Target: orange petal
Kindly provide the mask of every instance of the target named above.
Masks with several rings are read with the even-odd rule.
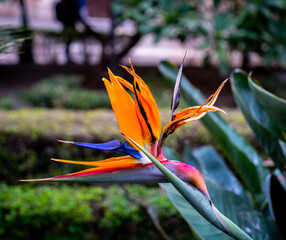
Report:
[[[219,111],[225,113],[224,111],[216,107],[210,106],[205,106],[201,107],[193,107],[190,111],[190,113],[180,118],[177,118],[165,125],[164,130],[163,128],[164,132],[165,132],[169,134],[173,133],[176,129],[180,127],[186,123],[198,120],[202,118],[206,113],[210,112],[214,112]]]
[[[66,160],[54,159],[55,161],[69,163],[79,164],[92,166],[96,166],[96,168],[92,168],[77,172],[73,173],[63,176],[64,177],[76,176],[81,175],[85,175],[90,174],[88,173],[95,174],[102,173],[116,170],[133,168],[141,164],[139,163],[137,159],[136,159],[130,156],[122,156],[122,157],[106,159],[106,160],[91,162],[86,162],[86,164],[82,164],[85,162],[77,161],[72,161]]]
[[[131,67],[131,69],[128,68],[124,66],[121,66],[130,73],[134,78],[134,80],[139,88],[139,92],[137,94],[139,98],[140,102],[144,109],[146,113],[148,121],[152,129],[155,138],[158,139],[160,138],[161,130],[161,124],[159,111],[155,100],[150,90],[146,84],[142,79],[141,77],[136,74],[132,65],[130,61]],[[122,83],[122,84],[133,92],[135,92],[131,88],[131,84],[125,81],[118,80]],[[147,133],[146,129],[142,131]]]
[[[149,104],[140,92],[136,91],[136,93],[143,108],[146,114],[146,116],[150,125],[152,130],[152,134],[151,134],[146,122],[141,112],[138,104],[137,101],[134,101],[136,110],[137,117],[138,117],[141,128],[143,140],[146,144],[152,141],[152,137],[153,131],[157,132],[153,136],[158,140],[160,136],[160,132],[158,136],[157,125],[155,128],[154,123],[154,119],[157,120],[154,117],[153,111]],[[129,83],[129,82],[122,78],[116,76],[117,80],[126,88],[134,93],[133,85]],[[160,125],[160,129],[161,131],[161,127]]]
[[[137,161],[138,163],[138,159],[136,159],[130,156],[124,156],[120,157],[112,157],[104,160],[98,161],[86,162],[88,161],[75,161],[71,160],[55,159],[51,159],[51,160],[59,162],[74,164],[92,166],[97,167],[101,169],[104,168],[113,168],[117,166],[125,166],[134,165]]]
[[[143,140],[145,144],[151,143],[152,141],[152,136],[153,132],[151,127],[150,125],[151,131],[148,127],[147,123],[142,114],[140,110],[140,108],[137,102],[138,101],[135,101],[135,105],[137,117],[139,120],[139,121],[141,128]],[[145,112],[145,109],[144,110]]]
[[[212,94],[207,100],[198,107],[197,106],[184,109],[185,110],[182,110],[174,115],[174,120],[178,118],[181,118],[187,115],[194,113],[200,109],[198,108],[202,108],[213,96]]]
[[[173,121],[172,121],[167,124],[166,125],[163,130],[164,130],[165,135],[168,135],[172,133],[178,128],[185,124],[185,123],[201,119],[206,113],[211,112],[219,111],[225,113],[224,111],[218,108],[213,106],[221,90],[228,79],[226,79],[219,87],[214,94],[209,97],[206,101],[199,106],[191,107],[183,110],[175,114],[174,117]],[[209,102],[205,107],[204,105],[209,101]]]
[[[111,104],[119,125],[121,132],[131,137],[139,144],[143,147],[143,140],[139,121],[136,114],[134,101],[133,100],[110,70],[108,68],[109,77],[110,75],[111,82],[105,79],[103,80],[110,98]],[[133,143],[129,142],[135,147]]]
[[[213,95],[213,97],[209,103],[208,104],[209,106],[213,106],[221,90],[225,84],[228,80],[229,79],[224,80],[223,82],[216,91]]]
[[[125,87],[129,90],[133,92],[133,88],[132,84],[127,81],[124,79],[118,76],[116,76],[116,79]]]
[[[161,124],[159,112],[156,103],[152,103],[152,99],[151,101],[150,98],[146,97],[139,93],[138,92],[138,97],[146,113],[148,121],[152,129],[154,136],[157,140],[160,138],[161,130]]]

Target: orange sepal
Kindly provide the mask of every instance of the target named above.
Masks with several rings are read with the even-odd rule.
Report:
[[[188,110],[191,112],[180,118],[177,118],[165,125],[164,129],[163,129],[165,134],[166,133],[170,134],[183,125],[189,122],[195,121],[201,119],[206,113],[210,112],[214,112],[219,111],[225,113],[224,111],[216,107],[212,106],[204,106],[202,107],[192,107],[192,109]]]
[[[152,129],[155,138],[158,139],[160,138],[161,130],[161,123],[159,111],[155,100],[150,90],[147,85],[142,79],[139,75],[136,74],[133,67],[131,62],[130,61],[131,68],[130,68],[123,66],[122,67],[132,75],[136,84],[137,84],[139,90],[137,93],[139,99],[141,104],[143,107],[146,113],[148,121]],[[119,80],[123,85],[134,93],[134,91],[132,85],[125,80],[121,78]]]
[[[209,97],[206,101],[199,106],[191,107],[183,110],[179,112],[174,115],[174,119],[165,126],[163,130],[166,135],[168,135],[172,133],[177,129],[183,125],[188,122],[195,121],[201,119],[206,113],[219,111],[225,113],[224,111],[219,108],[213,106],[221,90],[228,79],[226,79],[219,87],[214,94]],[[208,102],[208,103],[205,107],[204,105]]]
[[[91,166],[96,167],[97,167],[98,170],[109,169],[113,169],[117,167],[122,168],[120,167],[125,167],[132,166],[138,162],[138,159],[136,159],[130,156],[123,156],[121,157],[112,157],[104,160],[98,161],[86,162],[88,161],[77,161],[58,159],[51,159],[51,160],[59,162],[74,164]]]
[[[143,146],[143,140],[139,121],[136,114],[134,102],[133,100],[118,80],[108,68],[109,77],[110,75],[111,82],[105,79],[103,79],[105,85],[111,102],[112,107],[116,117],[118,124],[120,128],[121,132],[129,136],[132,136],[132,139],[136,139],[136,142],[142,146]],[[133,143],[128,140],[136,149],[137,147]]]
[[[155,108],[154,105],[149,99],[145,97],[140,93],[138,93],[138,97],[146,113],[148,120],[149,123],[152,129],[154,136],[157,140],[160,138],[161,130],[161,124],[159,112],[156,104]]]

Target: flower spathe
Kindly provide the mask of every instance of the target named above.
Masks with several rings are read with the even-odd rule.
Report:
[[[214,94],[211,96],[200,106],[191,107],[180,111],[175,114],[174,113],[179,101],[179,87],[175,87],[173,98],[176,103],[175,108],[172,102],[172,112],[170,122],[163,128],[163,132],[161,135],[161,124],[159,112],[156,102],[150,90],[144,81],[136,73],[131,63],[131,68],[124,67],[133,77],[133,82],[131,83],[120,77],[114,75],[108,68],[108,72],[110,80],[104,78],[103,80],[106,88],[120,129],[122,133],[126,138],[127,142],[121,143],[117,140],[99,144],[74,142],[70,141],[60,141],[63,142],[98,150],[111,151],[127,154],[120,157],[115,157],[100,161],[87,162],[85,161],[74,161],[58,159],[52,159],[53,161],[91,166],[92,168],[78,172],[56,177],[22,181],[60,181],[83,182],[106,183],[118,182],[123,183],[162,183],[168,181],[157,168],[138,148],[130,139],[131,139],[143,147],[173,173],[185,182],[200,190],[204,194],[208,196],[208,192],[203,178],[199,171],[194,167],[178,161],[171,160],[167,160],[163,153],[162,148],[166,138],[184,124],[202,118],[207,112],[224,111],[214,106],[214,104],[222,88],[226,81],[224,81]]]

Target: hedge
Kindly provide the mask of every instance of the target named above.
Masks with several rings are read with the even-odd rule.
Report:
[[[153,214],[167,233],[169,237],[176,239],[188,239],[191,235],[191,231],[186,223],[161,190],[157,187],[148,187],[141,185],[109,185],[103,188],[98,186],[62,185],[53,184],[47,185],[38,184],[37,186],[25,183],[18,186],[8,186],[4,184],[0,184],[0,238],[4,240],[22,239],[25,240],[41,239],[45,240],[58,239],[64,240],[91,239],[95,240],[120,239],[163,239],[159,232],[155,227],[147,213],[147,208],[152,208]]]
[[[57,108],[76,109],[85,110],[99,108],[111,108],[110,101],[106,91],[98,90],[92,90],[84,89],[81,85],[81,77],[76,75],[67,76],[63,75],[56,75],[49,78],[43,80],[37,83],[31,88],[20,93],[20,99],[24,100],[31,105],[35,107]],[[7,108],[7,99],[5,106],[2,102],[2,106]],[[1,100],[0,102],[0,108],[1,106]]]
[[[67,164],[55,163],[49,160],[52,157],[57,158],[79,160],[98,160],[113,156],[115,153],[95,151],[57,142],[57,139],[90,142],[104,142],[116,139],[124,140],[120,133],[115,117],[111,110],[82,111],[78,111],[58,109],[39,109],[32,108],[7,111],[4,110],[0,111],[0,180],[10,184],[15,184],[19,178],[46,177],[66,173],[73,171],[82,170],[82,166],[78,166]],[[177,131],[167,139],[166,145],[170,146],[181,152],[184,146],[189,145],[193,147],[208,143],[214,144],[209,134],[201,124],[197,121],[186,125]],[[225,117],[232,123],[236,129],[252,141],[253,137],[240,112],[226,110],[231,113]],[[161,113],[162,122],[166,123],[169,118],[170,110],[162,110]]]

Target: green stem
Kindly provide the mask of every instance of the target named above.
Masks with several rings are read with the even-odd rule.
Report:
[[[213,208],[216,213],[220,219],[225,225],[228,229],[228,230],[232,235],[232,237],[236,239],[246,240],[250,240],[253,239],[240,228],[234,223],[229,219],[226,217],[213,205]]]

